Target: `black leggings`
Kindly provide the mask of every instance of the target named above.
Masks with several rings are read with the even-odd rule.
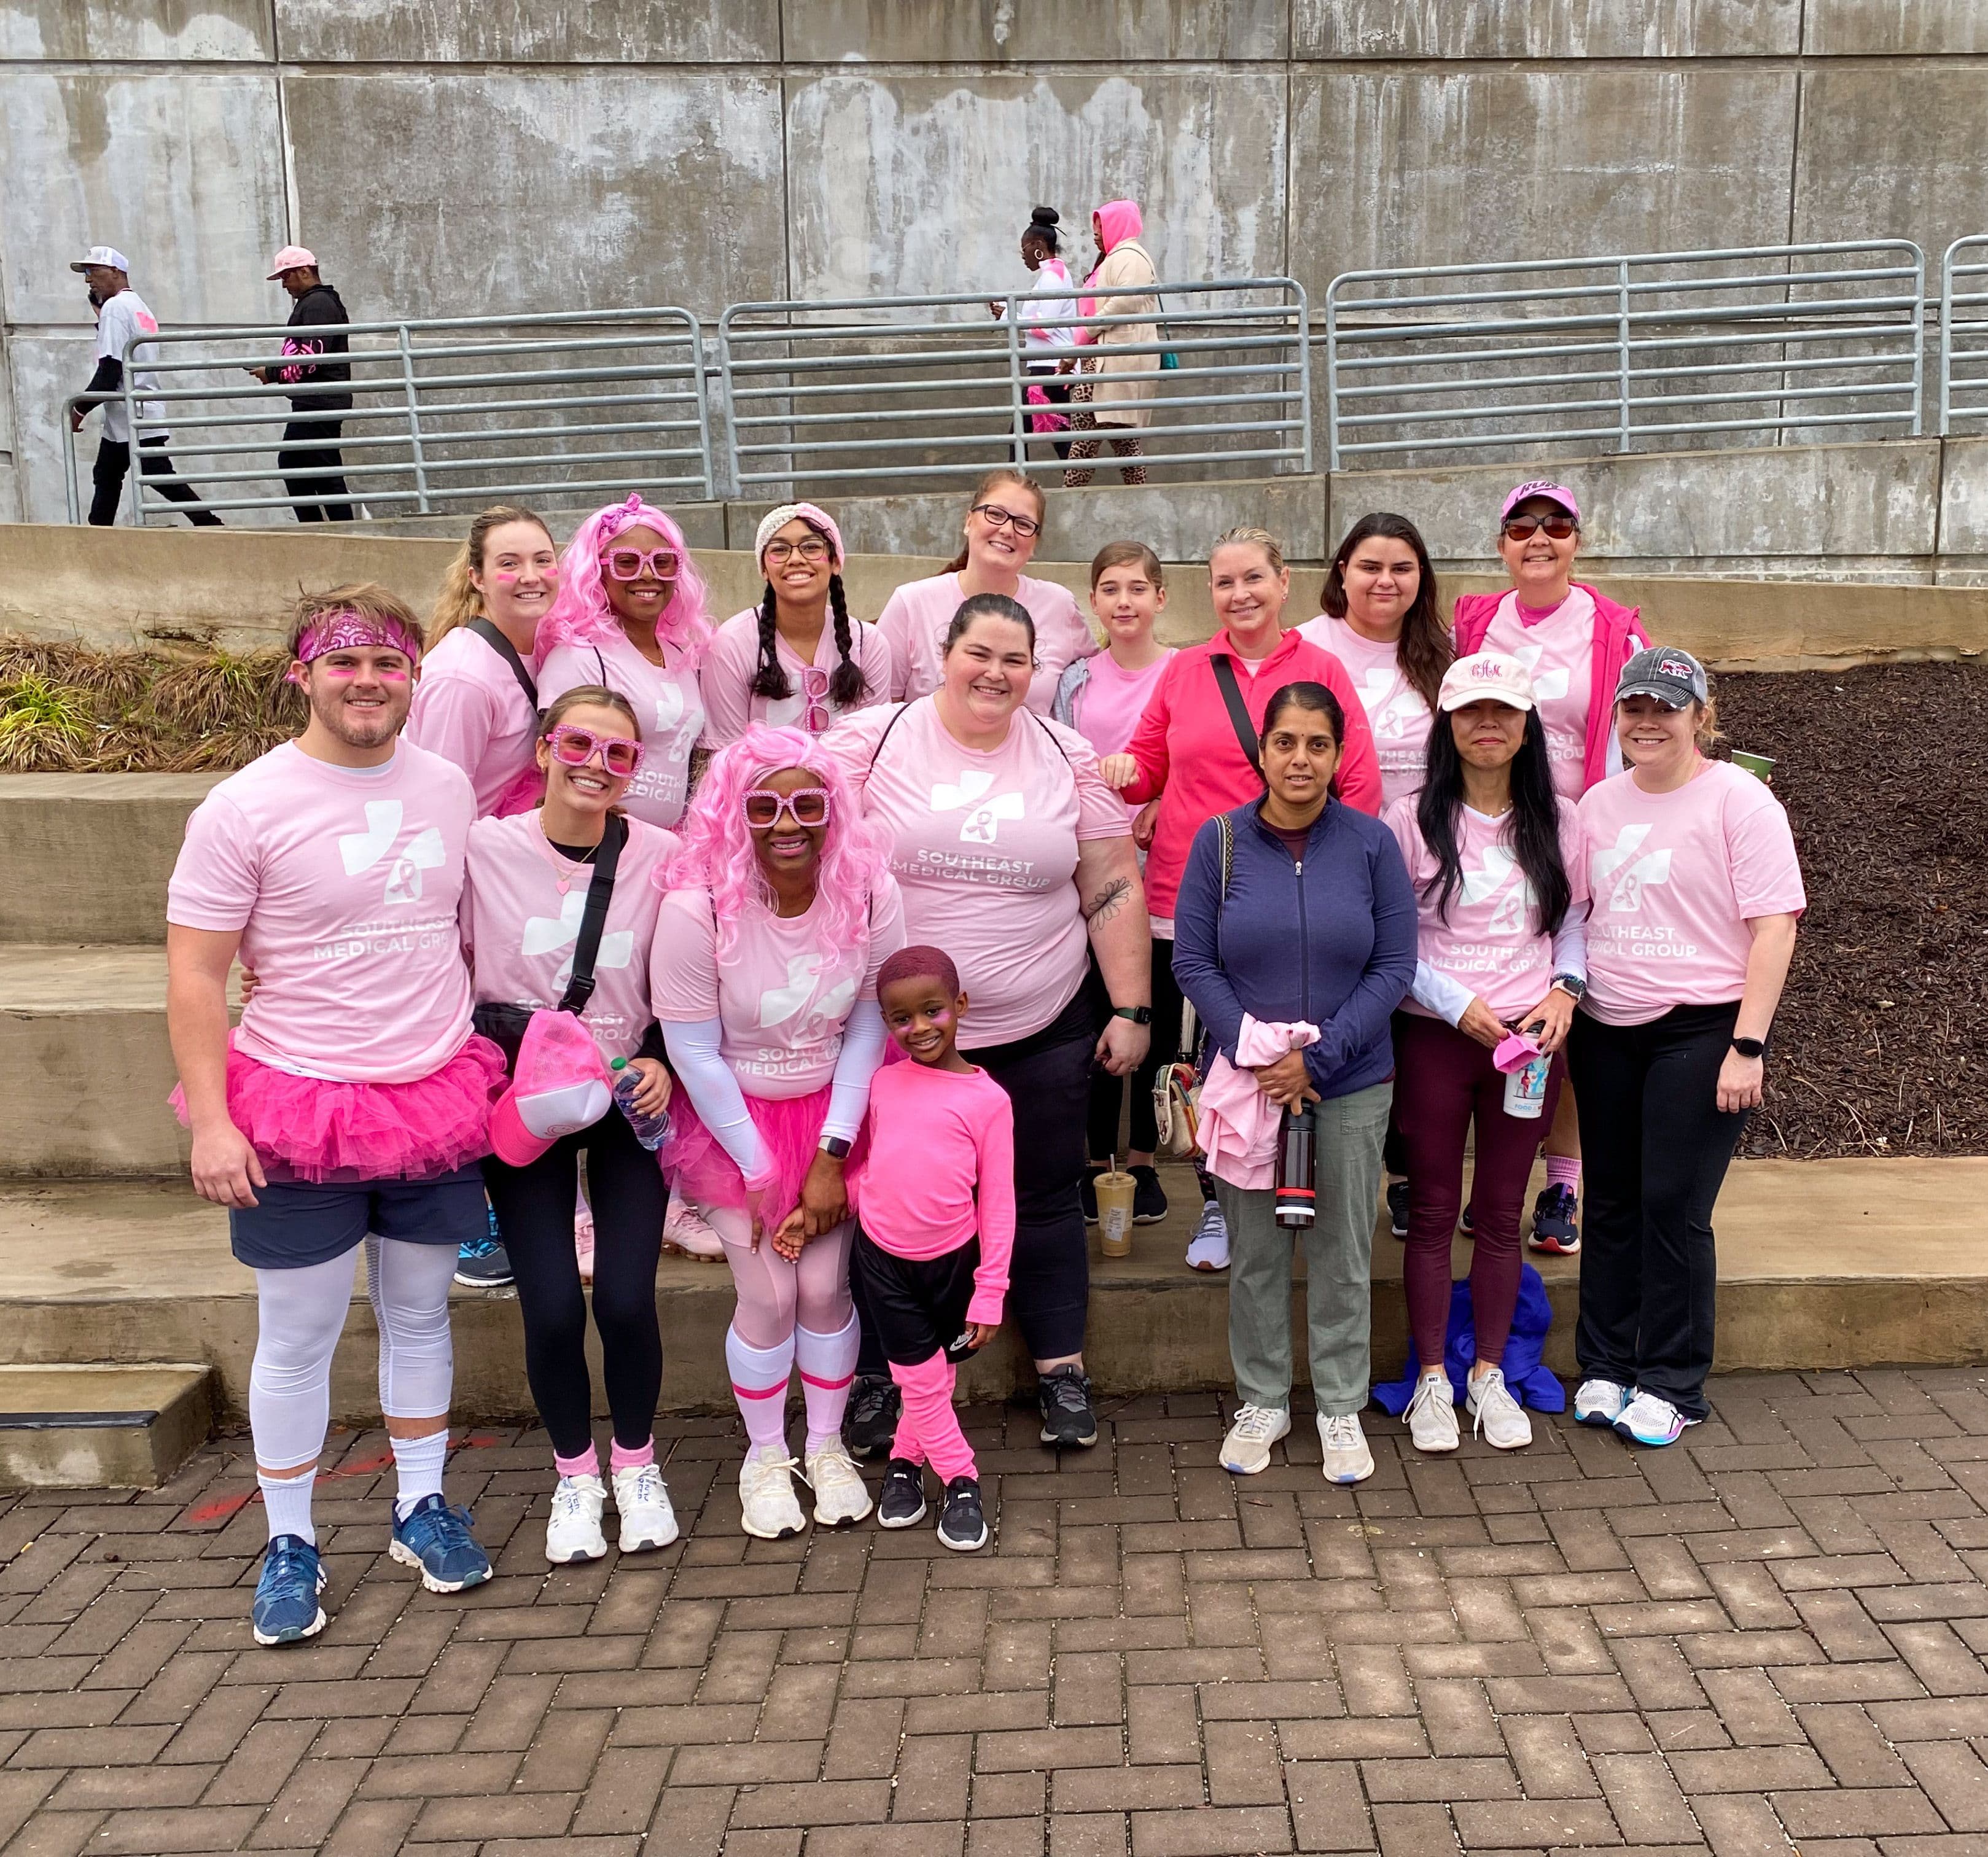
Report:
[[[1575,1354],[1583,1374],[1655,1392],[1693,1419],[1708,1413],[1702,1388],[1713,1359],[1716,1263],[1712,1212],[1748,1112],[1721,1113],[1716,1106],[1716,1084],[1738,1013],[1737,1003],[1679,1007],[1647,1024],[1614,1027],[1577,1012],[1568,1046],[1570,1070],[1581,1111],[1586,1201]]]
[[[1087,1136],[1089,1159],[1101,1164],[1116,1153],[1121,1111],[1128,1081],[1131,1092],[1129,1138],[1130,1152],[1151,1154],[1158,1140],[1154,1098],[1156,1078],[1162,1065],[1172,1064],[1179,1056],[1183,997],[1172,972],[1172,941],[1155,937],[1151,945],[1151,1037],[1147,1058],[1128,1078],[1114,1077],[1100,1067],[1094,1067],[1089,1103]]]
[[[587,1308],[575,1252],[575,1206],[580,1152],[585,1148],[596,1233],[592,1314],[601,1338],[604,1382],[617,1443],[634,1449],[649,1441],[660,1397],[662,1355],[656,1302],[656,1277],[668,1192],[654,1155],[640,1146],[624,1113],[614,1108],[590,1128],[562,1138],[528,1168],[515,1169],[492,1156],[482,1162],[485,1181],[516,1280],[529,1383],[556,1454],[579,1456],[590,1446],[592,1399],[584,1345]]]

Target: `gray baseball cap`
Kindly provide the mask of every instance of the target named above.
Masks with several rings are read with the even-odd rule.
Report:
[[[1705,668],[1694,656],[1680,648],[1652,646],[1635,655],[1622,668],[1615,695],[1616,702],[1638,695],[1651,697],[1673,709],[1682,709],[1695,702],[1702,704],[1709,700],[1709,683]]]

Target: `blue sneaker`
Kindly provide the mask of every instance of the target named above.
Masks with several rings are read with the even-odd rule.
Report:
[[[420,1568],[424,1585],[431,1591],[454,1592],[489,1580],[492,1571],[487,1555],[473,1537],[470,1511],[448,1505],[440,1493],[432,1493],[423,1498],[406,1519],[394,1520],[389,1551],[394,1561]]]
[[[516,1280],[493,1209],[489,1210],[486,1233],[461,1244],[454,1280],[468,1287],[492,1288],[509,1285]]]
[[[285,1534],[272,1537],[268,1544],[252,1608],[252,1625],[255,1642],[264,1647],[301,1641],[322,1632],[327,1620],[318,1598],[327,1581],[316,1548],[296,1535]]]

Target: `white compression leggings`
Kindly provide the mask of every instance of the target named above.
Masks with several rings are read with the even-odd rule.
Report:
[[[353,1286],[353,1251],[324,1263],[292,1269],[258,1270],[259,1335],[250,1381],[249,1411],[256,1462],[264,1470],[279,1471],[316,1463],[328,1428],[330,1370],[333,1352],[349,1313]],[[452,1392],[452,1350],[448,1299],[458,1253],[452,1245],[413,1243],[368,1236],[364,1240],[367,1289],[379,1332],[378,1386],[382,1414],[397,1419],[447,1418]]]
[[[848,1274],[855,1223],[848,1219],[803,1248],[797,1261],[789,1262],[773,1249],[770,1236],[762,1239],[756,1251],[752,1248],[749,1219],[740,1209],[710,1208],[705,1216],[723,1243],[739,1297],[733,1324],[740,1338],[754,1349],[771,1349],[786,1343],[798,1327],[823,1334],[836,1334],[847,1327],[854,1313]]]

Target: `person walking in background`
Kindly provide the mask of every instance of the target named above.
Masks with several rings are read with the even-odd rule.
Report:
[[[1581,1273],[1575,1418],[1646,1446],[1667,1446],[1708,1415],[1703,1385],[1713,1361],[1716,1257],[1711,1215],[1737,1141],[1763,1094],[1765,1050],[1791,960],[1806,895],[1787,814],[1762,780],[1702,751],[1716,736],[1716,721],[1705,668],[1686,651],[1659,646],[1641,651],[1625,666],[1615,688],[1615,729],[1629,770],[1591,786],[1577,807],[1579,845],[1594,902],[1588,927],[1588,984],[1569,1041],[1569,1066],[1583,1105],[1589,1172],[1587,1246]]]
[[[1059,409],[1069,404],[1070,388],[1058,381],[1057,360],[1073,347],[1075,333],[1067,326],[1043,327],[1043,322],[1073,318],[1077,307],[1073,298],[1053,296],[1042,303],[1017,303],[1017,318],[1024,331],[1026,403],[1035,408]],[[1071,288],[1069,271],[1058,257],[1060,215],[1051,208],[1036,206],[1021,238],[1020,253],[1024,266],[1035,276],[1034,293],[1068,292]],[[1040,410],[1030,414],[1030,429],[1039,436],[1050,436],[1058,459],[1067,459],[1071,448],[1060,435],[1070,427],[1069,416],[1060,410]],[[990,306],[997,320],[1005,316],[1006,304],[998,299]]]
[[[292,420],[286,425],[277,462],[288,495],[293,499],[323,498],[326,501],[297,501],[295,514],[299,523],[353,520],[338,444],[343,421],[333,416],[353,408],[349,360],[330,359],[349,354],[349,313],[336,290],[321,279],[316,258],[308,249],[291,245],[277,252],[267,280],[279,282],[295,303],[287,326],[292,330],[314,330],[286,337],[281,364],[248,370],[263,383],[291,387]]]
[[[1469,1280],[1476,1351],[1466,1399],[1476,1428],[1495,1449],[1517,1449],[1532,1443],[1531,1423],[1506,1384],[1502,1364],[1522,1281],[1520,1218],[1543,1116],[1550,1121],[1564,1066],[1559,1056],[1584,985],[1587,878],[1577,854],[1573,806],[1554,791],[1530,678],[1515,659],[1486,652],[1452,664],[1439,688],[1437,724],[1428,739],[1428,778],[1419,794],[1404,794],[1386,812],[1418,900],[1418,958],[1413,993],[1395,1017],[1396,1112],[1409,1179],[1404,1285],[1420,1376],[1405,1416],[1415,1449],[1429,1453],[1456,1449],[1460,1435],[1444,1355],[1465,1150],[1472,1135],[1475,1241]],[[1506,1108],[1506,1080],[1493,1057],[1515,1033],[1530,1034],[1550,1060],[1543,1103],[1522,1118]]]
[[[1415,906],[1395,837],[1381,822],[1331,795],[1347,719],[1338,698],[1322,684],[1299,680],[1268,695],[1258,742],[1263,789],[1252,800],[1199,825],[1175,905],[1175,976],[1209,1030],[1216,1050],[1202,1095],[1202,1137],[1227,1224],[1230,1250],[1229,1338],[1239,1405],[1219,1453],[1222,1466],[1236,1475],[1260,1473],[1291,1425],[1293,1231],[1278,1222],[1276,1192],[1280,1112],[1311,1112],[1315,1127],[1313,1217],[1304,1230],[1310,1372],[1327,1481],[1351,1484],[1372,1475],[1374,1464],[1357,1416],[1369,1399],[1370,1258],[1384,1131],[1394,1087],[1390,1019],[1415,976]]]
[[[96,367],[83,392],[103,406],[103,432],[93,471],[93,495],[87,520],[91,526],[113,526],[131,461],[131,424],[123,396],[126,351],[130,349],[131,389],[140,396],[158,391],[158,381],[150,364],[157,359],[156,347],[137,338],[157,333],[159,323],[130,283],[127,259],[113,247],[96,246],[69,268],[86,278],[96,313]],[[170,434],[161,429],[150,431],[139,443],[140,475],[153,479],[178,475],[167,449]],[[157,483],[159,494],[181,508],[196,526],[223,526],[190,486],[179,482]],[[161,401],[140,397],[138,416],[148,426],[157,426],[164,417]],[[88,410],[79,405],[70,411],[70,431],[79,432]]]
[[[1078,366],[1080,377],[1070,389],[1071,428],[1080,432],[1107,431],[1115,457],[1134,460],[1142,454],[1138,431],[1149,425],[1161,358],[1158,352],[1113,353],[1112,350],[1158,343],[1157,269],[1140,239],[1143,228],[1137,202],[1127,199],[1108,202],[1094,212],[1091,225],[1100,260],[1085,284],[1120,293],[1080,299],[1078,310],[1082,316],[1135,317],[1094,330],[1080,327],[1073,333],[1076,346],[1087,350]],[[1084,487],[1093,482],[1094,472],[1077,465],[1098,455],[1100,440],[1083,436],[1070,444],[1064,488]],[[1122,482],[1141,485],[1148,481],[1143,465],[1128,462],[1120,469]]]

